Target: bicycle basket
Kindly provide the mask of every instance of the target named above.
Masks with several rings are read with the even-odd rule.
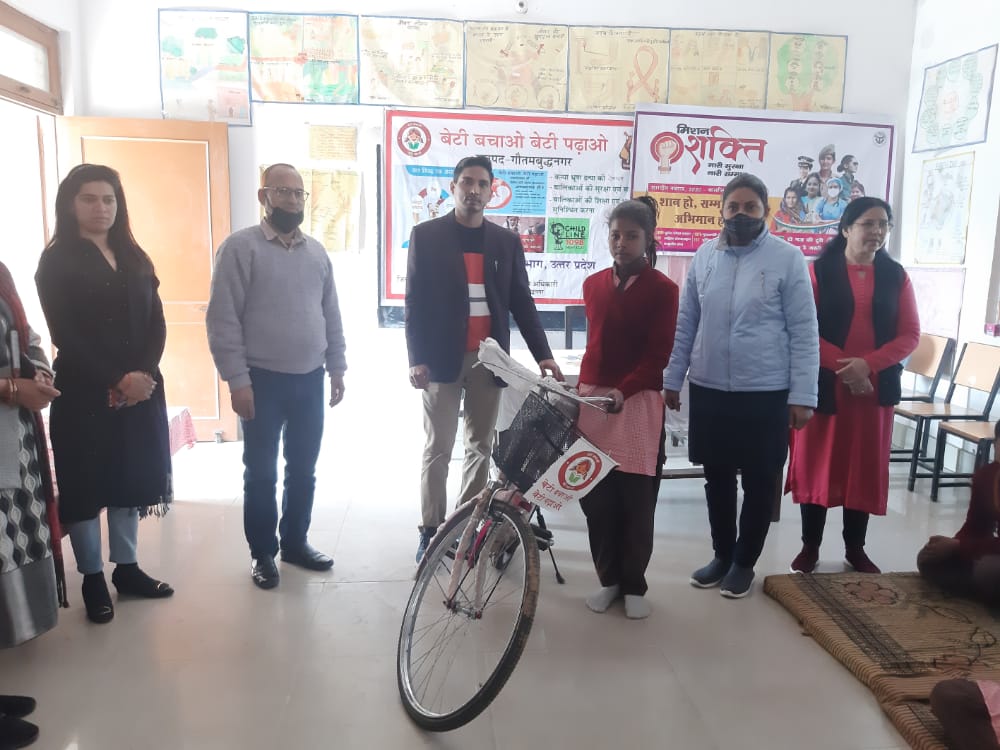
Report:
[[[521,492],[527,491],[545,472],[580,436],[575,426],[577,410],[565,408],[561,398],[557,404],[550,403],[546,398],[533,391],[528,394],[508,429],[499,433],[493,449],[493,459],[508,479],[514,483]]]

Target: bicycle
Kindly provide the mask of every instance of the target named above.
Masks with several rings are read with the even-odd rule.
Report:
[[[473,499],[455,510],[438,530],[421,561],[403,617],[397,651],[397,679],[401,700],[412,721],[429,731],[450,731],[466,724],[480,714],[500,692],[521,657],[533,623],[539,589],[541,537],[536,537],[528,520],[535,506],[523,496],[581,436],[575,426],[579,403],[599,407],[611,404],[607,397],[583,398],[531,375],[532,386],[509,428],[495,440],[493,459],[502,472]],[[487,366],[510,384],[515,374],[507,355]]]

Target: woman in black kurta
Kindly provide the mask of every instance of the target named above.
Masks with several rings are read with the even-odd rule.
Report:
[[[155,598],[172,595],[171,587],[146,575],[136,564],[136,541],[139,517],[163,514],[172,498],[168,426],[159,362],[164,349],[166,329],[156,276],[150,259],[132,237],[119,174],[105,166],[84,164],[73,169],[60,186],[56,200],[56,231],[42,256],[36,276],[39,296],[57,353],[55,386],[63,394],[51,405],[50,430],[60,497],[60,519],[68,530],[80,572],[84,574],[83,595],[90,620],[107,623],[114,613],[102,569],[99,517],[102,508],[108,508],[110,559],[117,564],[111,580],[120,593]]]

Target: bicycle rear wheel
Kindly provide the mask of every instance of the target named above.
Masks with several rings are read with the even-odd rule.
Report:
[[[539,554],[530,528],[519,510],[505,502],[494,502],[476,529],[479,540],[474,557],[472,551],[461,560],[455,560],[455,549],[474,511],[474,502],[470,502],[453,514],[441,528],[425,556],[405,610],[398,644],[397,673],[399,692],[406,711],[419,726],[430,731],[449,731],[464,725],[480,714],[500,692],[521,656],[532,625],[537,602],[539,582]],[[461,581],[453,602],[446,601],[453,565],[464,566]],[[475,606],[477,574],[482,581],[481,609]]]

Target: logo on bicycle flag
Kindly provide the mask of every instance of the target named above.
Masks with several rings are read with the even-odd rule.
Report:
[[[601,474],[602,461],[600,456],[592,451],[583,451],[571,455],[565,459],[558,472],[558,482],[566,490],[579,491],[585,489]]]
[[[597,447],[581,437],[570,446],[523,495],[529,501],[543,507],[547,510],[558,511],[583,497],[618,464],[609,456],[600,451]]]

